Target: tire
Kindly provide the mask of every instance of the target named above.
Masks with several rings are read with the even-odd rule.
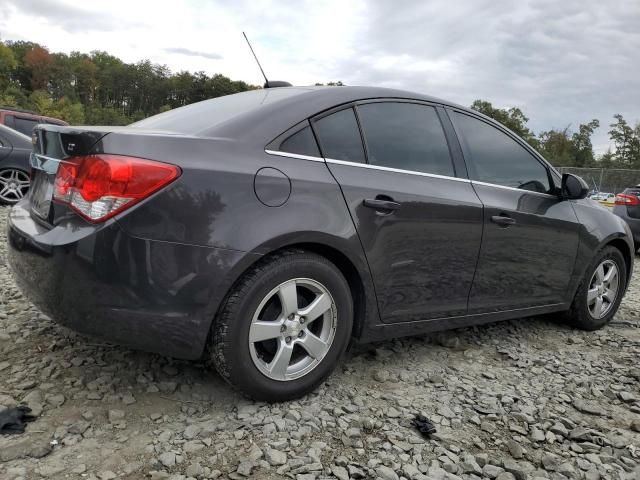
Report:
[[[596,256],[586,271],[585,275],[578,288],[571,307],[567,314],[568,320],[574,327],[589,331],[593,331],[601,328],[610,322],[618,310],[626,287],[627,275],[626,265],[622,254],[617,248],[609,246],[601,250]],[[596,292],[596,302],[599,295],[602,299],[602,304],[606,305],[608,295],[600,296],[600,292],[607,292],[612,290],[603,285],[600,291],[593,287],[598,285],[599,281],[596,275],[596,270],[603,265],[603,272],[608,272],[607,266],[615,265],[618,277],[617,288],[613,301],[609,300],[607,309],[600,312],[601,316],[597,315],[597,303],[594,303],[593,298],[589,300],[589,291]]]
[[[227,297],[213,324],[208,347],[209,359],[223,378],[243,393],[255,399],[272,402],[290,400],[309,393],[321,384],[335,368],[347,348],[351,336],[353,321],[353,302],[347,281],[335,265],[322,256],[301,250],[289,250],[274,255],[254,267],[239,280]],[[313,308],[305,319],[305,312],[312,303],[317,312],[328,309],[314,320]],[[290,353],[291,357],[288,363],[284,354],[276,360],[279,353]],[[270,339],[259,341],[264,336]],[[316,351],[313,357],[309,351]]]

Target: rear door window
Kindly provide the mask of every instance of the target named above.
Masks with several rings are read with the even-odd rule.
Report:
[[[33,128],[39,123],[35,120],[25,118],[16,116],[15,121],[14,129],[30,137],[32,134]]]
[[[320,157],[320,153],[312,131],[310,127],[307,126],[291,135],[282,142],[279,147],[279,151],[301,155]]]
[[[492,125],[468,115],[453,111],[453,117],[461,140],[471,179],[487,183],[544,193],[548,193],[551,189],[547,168],[521,145],[508,135]]]
[[[319,141],[322,152],[325,158],[361,163],[365,162],[364,150],[360,133],[356,118],[352,108],[348,108],[326,116],[314,121],[313,126]]]
[[[405,170],[448,176],[455,176],[454,168],[443,128],[435,108],[427,105],[402,102],[383,102],[358,105],[357,110],[367,147],[367,157],[370,164]]]

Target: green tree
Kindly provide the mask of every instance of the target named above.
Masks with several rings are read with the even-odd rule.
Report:
[[[543,132],[539,135],[539,151],[553,166],[575,166],[574,149],[574,144],[571,136],[569,132],[568,126],[562,130],[551,130]]]
[[[539,143],[539,152],[549,161],[555,166],[572,167],[589,167],[594,166],[595,161],[591,138],[595,130],[599,125],[598,120],[594,119],[588,123],[580,125],[577,132],[571,133],[569,125],[562,130],[557,130],[553,129],[540,134],[538,139]]]
[[[522,138],[534,148],[539,148],[539,142],[535,135],[527,126],[528,119],[520,109],[516,107],[512,107],[505,109],[495,108],[490,102],[483,100],[476,100],[472,103],[471,108],[499,122],[508,128]]]
[[[1,43],[0,44],[0,90],[5,89],[8,85],[10,81],[10,77],[13,71],[17,67],[17,63],[14,52],[8,47]]]
[[[614,162],[623,168],[640,168],[640,123],[632,128],[620,114],[614,114],[616,122],[611,124],[609,134],[611,139],[615,145],[615,150],[613,158]]]
[[[596,118],[585,124],[580,124],[578,131],[573,134],[572,137],[574,157],[574,163],[576,167],[589,167],[593,166],[595,159],[591,138],[594,132],[599,126],[599,122]]]

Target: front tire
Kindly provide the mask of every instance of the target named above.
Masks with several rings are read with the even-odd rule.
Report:
[[[609,246],[599,252],[594,259],[587,270],[574,298],[571,308],[568,313],[568,320],[575,327],[589,331],[600,329],[611,321],[619,308],[626,285],[627,277],[626,265],[623,256],[617,248]]]
[[[353,302],[348,284],[341,272],[328,260],[320,255],[299,250],[292,250],[279,253],[262,262],[245,274],[227,297],[214,323],[209,346],[209,356],[221,376],[242,392],[257,400],[282,401],[297,398],[313,390],[328,377],[338,363],[348,345],[353,325]]]

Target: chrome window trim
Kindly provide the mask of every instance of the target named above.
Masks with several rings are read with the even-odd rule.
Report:
[[[470,183],[470,179],[428,173],[394,168],[363,163],[353,162],[334,159],[326,158],[326,162],[341,165],[385,171],[389,172],[406,174],[426,177]]]
[[[271,150],[265,149],[265,153],[272,155],[285,157],[298,159],[310,161],[323,162],[324,164],[324,159],[320,157],[309,156],[305,155],[291,153]]]
[[[475,185],[479,185],[498,188],[516,191],[522,193],[526,193],[544,196],[554,198],[559,198],[556,196],[551,194],[522,189],[519,188],[502,185],[485,182],[473,180],[470,182]]]

